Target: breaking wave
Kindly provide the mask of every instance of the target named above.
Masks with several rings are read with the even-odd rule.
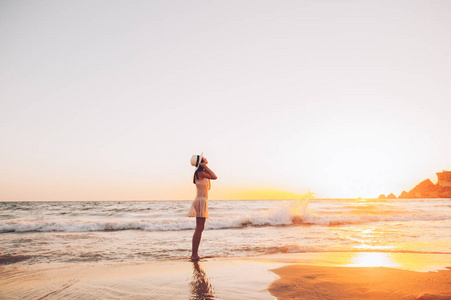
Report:
[[[331,226],[388,221],[432,221],[451,220],[451,216],[447,215],[411,214],[394,214],[328,215],[327,214],[321,215],[311,211],[308,207],[308,201],[298,201],[294,203],[285,203],[259,215],[247,215],[231,217],[212,217],[206,222],[206,230],[226,229],[249,227],[315,225]],[[170,219],[110,220],[99,220],[95,221],[79,220],[34,220],[30,221],[18,220],[6,220],[0,221],[0,233],[17,232],[78,232],[101,231],[137,230],[152,231],[173,231],[194,229],[196,223],[191,219],[182,215],[177,218]]]

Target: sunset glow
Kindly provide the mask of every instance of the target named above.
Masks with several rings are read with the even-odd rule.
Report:
[[[8,26],[0,26],[2,95],[0,110],[2,146],[0,150],[0,200],[170,200],[191,199],[195,189],[191,182],[193,170],[189,162],[190,156],[204,151],[219,179],[210,193],[210,199],[302,199],[308,190],[320,198],[341,198],[374,197],[392,192],[397,195],[429,177],[434,182],[436,171],[451,170],[450,137],[451,91],[448,87],[451,74],[449,3],[414,2],[406,14],[403,5],[394,5],[389,11],[371,1],[338,3],[304,2],[268,3],[256,6],[254,2],[201,2],[197,3],[154,1],[139,4],[114,2],[107,7],[80,1],[75,9],[66,2],[49,3],[38,10],[13,0],[1,3],[0,17]]]
[[[442,259],[444,256],[423,255],[415,253],[395,253],[373,252],[358,252],[349,254],[350,262],[345,264],[346,266],[353,267],[379,267],[398,268],[408,270],[423,272],[434,271],[442,267],[443,262]]]
[[[227,195],[227,199],[256,200],[254,199],[266,200],[289,199],[314,199],[314,194],[306,190],[304,193],[297,193],[280,190],[263,188],[259,189],[255,189],[249,188],[251,189],[238,189],[232,192]]]
[[[351,264],[348,264],[348,266],[365,267],[396,267],[397,265],[391,258],[389,253],[366,252],[357,253],[351,258],[352,262]]]

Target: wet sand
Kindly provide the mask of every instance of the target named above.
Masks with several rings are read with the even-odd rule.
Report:
[[[293,265],[280,268],[274,271],[280,278],[269,287],[269,291],[280,300],[291,299],[438,299],[451,299],[451,270],[441,270],[437,272],[419,272],[380,267],[328,267],[297,265]]]
[[[398,254],[376,253],[349,253],[304,253],[235,258],[210,258],[196,263],[178,260],[141,263],[114,263],[43,264],[28,266],[22,262],[0,266],[0,299],[68,299],[72,298],[91,299],[97,298],[120,299],[281,299],[451,299],[451,270],[446,268],[451,266],[451,256],[443,254]]]
[[[287,263],[284,267],[271,270],[280,277],[267,288],[278,300],[299,299],[435,299],[439,300],[451,299],[451,255],[445,254],[397,253],[367,252],[353,253],[349,252],[337,253],[329,253],[298,255],[284,255],[278,259]]]
[[[94,263],[38,265],[28,266],[20,264],[0,266],[0,299],[185,299],[266,299],[271,300],[276,299],[267,291],[267,286],[278,277],[268,269],[281,266],[281,264],[259,262],[250,260],[230,259],[209,259],[201,262],[180,261],[166,261],[132,264],[117,264]]]

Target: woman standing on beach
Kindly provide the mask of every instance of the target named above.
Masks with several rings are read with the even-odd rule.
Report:
[[[192,244],[192,251],[191,260],[196,261],[200,259],[198,252],[200,242],[206,219],[208,216],[208,192],[211,187],[210,180],[216,180],[217,177],[213,171],[207,166],[208,160],[202,155],[193,155],[191,159],[191,164],[196,167],[193,179],[193,183],[196,185],[197,191],[197,195],[190,208],[188,213],[188,217],[196,217],[196,227],[193,235]]]

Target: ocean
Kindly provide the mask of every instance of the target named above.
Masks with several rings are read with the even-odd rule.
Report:
[[[210,216],[207,220],[199,251],[201,256],[218,257],[256,256],[264,254],[318,252],[378,252],[451,254],[451,199],[392,199],[388,200],[362,199],[355,200],[337,199],[311,200],[209,201]],[[29,265],[47,263],[110,262],[137,262],[171,260],[188,260],[191,253],[191,240],[196,219],[185,217],[192,201],[154,201],[140,202],[125,201],[117,202],[0,202],[0,256],[20,257],[18,264]]]

